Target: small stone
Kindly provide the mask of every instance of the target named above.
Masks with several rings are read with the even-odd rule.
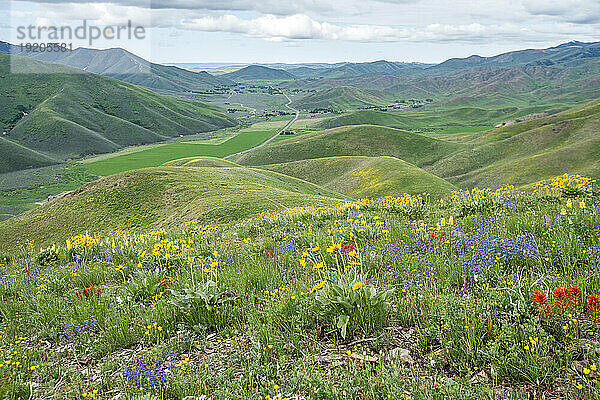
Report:
[[[389,356],[389,360],[399,359],[411,365],[414,365],[415,363],[408,349],[399,348],[395,348],[390,351]]]

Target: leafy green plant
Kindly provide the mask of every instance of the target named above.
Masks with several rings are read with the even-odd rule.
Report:
[[[169,301],[182,312],[185,322],[192,326],[197,330],[210,330],[224,325],[229,319],[233,312],[231,305],[235,298],[235,294],[228,291],[221,290],[216,282],[209,280],[202,286],[194,288],[185,288],[180,292],[173,290],[169,290],[174,297]]]
[[[49,248],[44,250],[43,250],[36,256],[35,261],[41,266],[46,266],[51,265],[57,263],[60,259],[58,251],[54,248]]]
[[[138,273],[133,275],[131,281],[124,284],[124,289],[126,294],[129,299],[135,302],[147,302],[160,293],[162,280],[159,274]]]
[[[483,349],[482,353],[491,370],[495,371],[501,378],[538,384],[545,384],[552,380],[555,372],[571,358],[569,346],[558,346],[552,335],[540,328],[538,319],[535,315],[531,320],[522,325],[504,324],[494,339]]]
[[[334,315],[334,330],[339,330],[341,336],[345,339],[352,335],[356,330],[361,330],[365,333],[379,329],[385,325],[388,313],[388,300],[395,289],[377,290],[374,286],[366,288],[361,280],[349,285],[343,282],[330,284],[328,288],[318,292],[315,298],[321,311],[321,316],[327,319]]]

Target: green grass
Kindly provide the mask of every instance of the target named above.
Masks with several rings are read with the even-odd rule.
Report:
[[[450,181],[460,187],[487,186],[495,187],[508,183],[518,186],[528,184],[554,176],[565,170],[596,178],[600,177],[600,138],[597,134],[600,130],[600,103],[595,101],[545,118],[524,122],[476,135],[465,135],[460,137],[461,141],[469,145],[469,149],[455,154],[434,164],[428,171]]]
[[[143,169],[122,173],[90,183],[70,194],[40,206],[33,210],[0,224],[0,243],[8,243],[9,238],[18,236],[23,240],[31,240],[48,244],[56,240],[63,240],[77,232],[94,231],[110,232],[114,229],[128,229],[173,228],[186,221],[200,219],[213,222],[244,219],[262,211],[275,211],[291,207],[320,204],[331,205],[346,197],[308,182],[273,172],[237,166],[225,168],[203,167],[188,168],[175,166]]]
[[[253,202],[263,204],[288,198],[287,205],[314,202],[314,206],[260,215],[242,221],[226,218],[217,225],[210,214],[187,213],[196,201],[209,197],[214,207],[248,206],[238,191],[218,188],[227,168],[221,168],[192,179],[202,169],[162,168],[128,173],[96,183],[54,207],[82,235],[65,242],[56,237],[55,247],[39,250],[58,221],[47,207],[44,220],[29,221],[30,229],[44,230],[33,244],[17,248],[28,229],[20,229],[0,238],[1,248],[14,248],[14,254],[0,253],[0,396],[7,399],[32,398],[105,398],[177,400],[187,396],[230,399],[395,399],[442,400],[569,398],[585,400],[598,398],[598,306],[588,307],[588,298],[600,289],[598,246],[598,189],[580,196],[560,189],[538,192],[462,193],[451,201],[431,201],[417,197],[326,206],[299,192],[295,201],[288,191],[292,180],[245,168],[225,182],[232,190],[237,185],[259,186],[266,178],[271,189],[248,192]],[[108,236],[93,236],[104,230],[106,217],[115,229],[123,227],[129,217],[149,219],[167,199],[185,206],[173,216],[171,231],[115,232]],[[551,294],[554,288],[567,288],[571,302]],[[154,368],[156,380],[149,386],[143,366]],[[537,305],[533,293],[545,291],[548,300]]]
[[[449,194],[455,187],[442,179],[430,174],[415,166],[393,157],[378,157],[341,156],[335,157],[312,159],[296,161],[281,164],[267,165],[259,167],[302,179],[354,198],[374,198],[386,196],[400,196],[406,193],[415,195],[426,192],[437,198]]]
[[[219,158],[202,156],[203,157],[191,157],[178,159],[165,163],[164,166],[193,168],[196,167],[240,167],[240,165],[224,159]]]
[[[90,159],[84,161],[84,166],[90,173],[100,176],[104,176],[135,169],[160,166],[168,162],[182,158],[207,156],[220,158],[252,147],[260,144],[272,136],[289,122],[289,117],[284,117],[268,121],[258,121],[245,128],[235,132],[225,130],[214,135],[215,141],[207,142],[205,137],[190,137],[181,142],[154,145],[143,147],[132,147],[119,152]]]
[[[147,90],[109,78],[80,71],[69,67],[35,61],[21,57],[0,55],[0,107],[3,111],[0,121],[0,128],[7,133],[0,142],[0,154],[12,153],[15,160],[11,160],[11,168],[0,164],[0,172],[7,172],[18,167],[39,166],[93,154],[110,152],[129,146],[159,142],[181,135],[188,135],[235,126],[234,120],[224,114],[216,107],[195,101],[162,96]],[[10,74],[11,63],[14,68],[21,68],[39,73],[21,74]],[[15,152],[15,143],[32,151]]]
[[[498,123],[520,117],[541,110],[533,108],[524,108],[510,107],[498,109],[487,109],[472,107],[457,107],[455,108],[430,110],[424,111],[396,111],[386,112],[374,110],[361,110],[317,122],[312,125],[313,128],[326,129],[349,125],[360,125],[364,124],[385,126],[418,132],[440,134],[471,133],[486,131],[492,128]],[[540,111],[556,112],[557,108],[549,107]]]
[[[343,86],[345,87],[338,87],[317,92],[296,100],[292,103],[292,107],[304,110],[324,109],[345,110],[353,110],[361,107],[387,104],[387,101],[381,97],[357,88]]]
[[[87,163],[83,167],[92,174],[100,176],[106,176],[126,171],[149,167],[155,167],[170,161],[182,158],[200,156],[222,157],[258,145],[273,135],[273,131],[242,131],[232,138],[221,144],[217,145],[186,143],[174,143],[166,144],[144,150],[118,156],[94,162]]]
[[[77,189],[86,183],[97,178],[79,168],[75,168],[64,164],[60,164],[41,168],[21,170],[8,173],[0,174],[0,215],[0,221],[37,207],[39,202],[46,201],[49,195],[55,195]]]
[[[454,143],[396,129],[377,126],[362,125],[345,127],[310,133],[272,143],[232,159],[237,163],[245,165],[257,165],[276,164],[299,160],[338,156],[369,156],[373,157],[385,155],[395,157],[418,166],[431,164],[460,150],[467,148],[464,144]]]

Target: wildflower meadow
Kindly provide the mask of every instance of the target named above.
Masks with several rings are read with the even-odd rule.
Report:
[[[65,242],[43,249],[14,237],[15,251],[0,255],[0,397],[12,399],[329,399],[600,399],[600,193],[596,182],[584,177],[567,175],[527,188],[474,189],[456,192],[438,201],[424,195],[341,202],[337,207],[306,207],[259,215],[241,222],[208,225],[192,220],[176,231],[116,232],[106,236],[83,232]]]

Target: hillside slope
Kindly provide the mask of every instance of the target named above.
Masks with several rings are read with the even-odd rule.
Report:
[[[407,76],[384,74],[333,79],[313,79],[297,80],[284,86],[290,88],[330,91],[334,87],[347,86],[362,90],[376,90],[392,100],[421,99],[432,98],[436,107],[475,107],[484,108],[527,107],[538,105],[561,103],[572,105],[600,97],[600,57],[589,57],[565,64],[540,64],[503,67],[485,67],[471,68],[440,74],[422,74]]]
[[[112,79],[55,64],[45,63],[22,57],[0,55],[0,107],[3,111],[0,117],[0,128],[4,133],[3,138],[57,161],[113,151],[127,146],[153,143],[181,135],[187,135],[234,126],[236,122],[213,106],[198,102],[159,95],[150,91]],[[44,69],[54,73],[10,74],[10,59],[23,70],[37,71]],[[7,144],[4,140],[0,145],[5,153]],[[29,164],[25,161],[16,164]]]
[[[316,184],[354,198],[375,198],[387,196],[400,196],[406,193],[417,195],[426,192],[435,197],[440,197],[449,193],[456,188],[453,185],[413,165],[396,158],[383,156],[378,157],[341,156],[336,157],[302,160],[279,164],[261,166],[261,168],[296,177]]]
[[[264,211],[272,211],[299,206],[333,205],[345,197],[308,182],[272,172],[243,167],[221,168],[204,167],[200,168],[160,167],[132,171],[105,178],[89,184],[74,192],[45,204],[33,210],[0,224],[0,249],[14,244],[16,237],[22,241],[31,240],[40,245],[65,239],[72,235],[84,232],[105,233],[120,229],[151,229],[156,228],[179,229],[182,223],[197,220],[205,224],[219,222],[230,222],[249,217]]]
[[[508,183],[516,185],[524,185],[553,177],[567,171],[572,174],[580,174],[596,178],[600,178],[600,100],[544,118],[515,124],[507,127],[496,129],[477,135],[472,135],[466,143],[470,146],[467,150],[457,153],[434,164],[428,170],[436,175],[440,176],[461,187],[483,186],[492,187]]]
[[[381,98],[358,88],[342,86],[317,92],[296,100],[292,103],[292,107],[306,110],[323,109],[346,110],[355,109],[368,106],[381,105],[387,103]]]
[[[42,154],[31,150],[18,144],[0,137],[0,170],[2,173],[15,171],[30,168],[42,167],[58,163],[58,161]]]
[[[467,145],[435,139],[425,136],[391,128],[367,125],[358,125],[338,128],[322,131],[309,133],[296,137],[274,142],[232,159],[236,162],[243,165],[260,165],[275,164],[293,161],[338,156],[392,156],[419,166],[431,164],[460,150],[465,149]]]
[[[320,121],[315,127],[321,129],[329,129],[342,126],[367,124],[393,127],[406,130],[422,130],[431,129],[442,126],[453,127],[486,126],[491,127],[500,122],[529,113],[529,110],[512,107],[497,109],[486,109],[470,107],[461,107],[447,110],[429,111],[402,111],[387,112],[375,110],[360,110]]]

